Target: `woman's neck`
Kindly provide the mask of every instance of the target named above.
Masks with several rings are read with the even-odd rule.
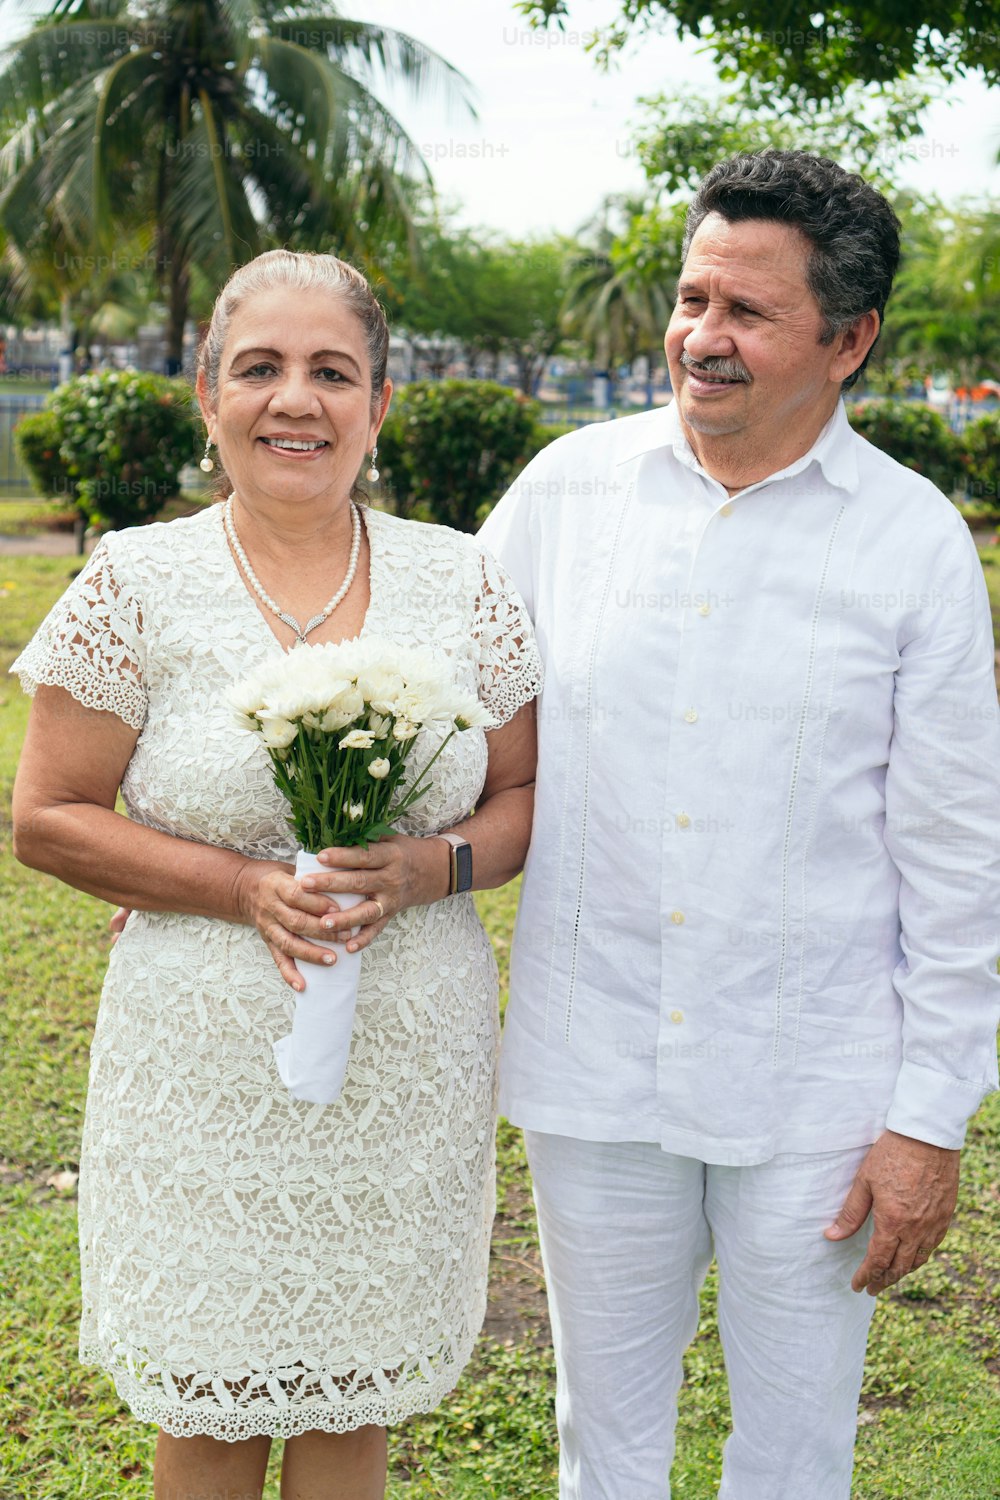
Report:
[[[331,509],[329,502],[294,504],[265,507],[246,501],[234,491],[232,517],[243,547],[251,555],[278,563],[293,560],[299,565],[310,559],[325,569],[341,554],[346,558],[350,551],[352,538],[352,507],[348,497]]]

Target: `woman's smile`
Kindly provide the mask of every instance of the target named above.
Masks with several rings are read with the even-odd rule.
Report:
[[[259,443],[279,458],[301,461],[315,458],[331,446],[326,439],[285,434],[269,434],[258,439]]]

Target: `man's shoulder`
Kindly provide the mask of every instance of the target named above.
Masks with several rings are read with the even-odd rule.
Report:
[[[954,504],[940,488],[924,475],[904,465],[852,429],[851,436],[857,457],[858,471],[858,495],[874,513],[901,519],[939,541],[950,536],[959,536],[967,530],[966,523]]]

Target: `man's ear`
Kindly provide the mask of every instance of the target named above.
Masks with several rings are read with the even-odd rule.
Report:
[[[880,317],[872,308],[839,333],[834,342],[835,355],[830,368],[829,378],[839,385],[859,368],[878,337],[880,329]]]

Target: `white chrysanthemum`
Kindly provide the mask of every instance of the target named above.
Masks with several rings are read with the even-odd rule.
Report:
[[[261,735],[268,748],[277,749],[284,749],[291,745],[299,731],[299,725],[280,716],[261,713],[259,717]]]
[[[378,713],[384,715],[393,715],[398,712],[398,707],[405,689],[404,678],[387,664],[373,664],[363,668],[359,673],[357,680],[357,687],[364,700]]]
[[[389,774],[391,767],[390,761],[385,758],[376,758],[371,761],[368,766],[368,774],[375,779],[380,780],[385,778]]]
[[[338,749],[354,749],[363,750],[370,749],[374,741],[374,736],[370,731],[356,729],[351,731],[338,742]]]
[[[279,748],[295,738],[290,728],[301,721],[311,729],[334,733],[358,722],[368,712],[370,732],[356,728],[340,743],[342,748],[369,749],[373,736],[383,738],[388,732],[388,720],[395,720],[394,737],[400,744],[412,739],[424,724],[445,728],[492,727],[495,722],[474,696],[458,686],[450,659],[434,647],[403,647],[387,639],[372,636],[339,643],[307,644],[278,655],[230,689],[227,699],[241,728],[259,731],[270,748]]]
[[[364,803],[353,803],[345,801],[343,805],[342,810],[347,817],[352,821],[358,821],[363,817],[364,811]]]
[[[453,698],[452,718],[457,729],[480,728],[486,729],[496,727],[497,721],[474,694],[457,694],[458,703]]]
[[[353,722],[361,713],[364,705],[358,694],[344,694],[337,702],[328,709],[319,722],[318,726],[322,731],[331,732],[340,730]]]
[[[257,729],[256,716],[264,704],[265,691],[258,675],[254,674],[230,686],[225,695],[226,702],[232,709],[242,727]]]

